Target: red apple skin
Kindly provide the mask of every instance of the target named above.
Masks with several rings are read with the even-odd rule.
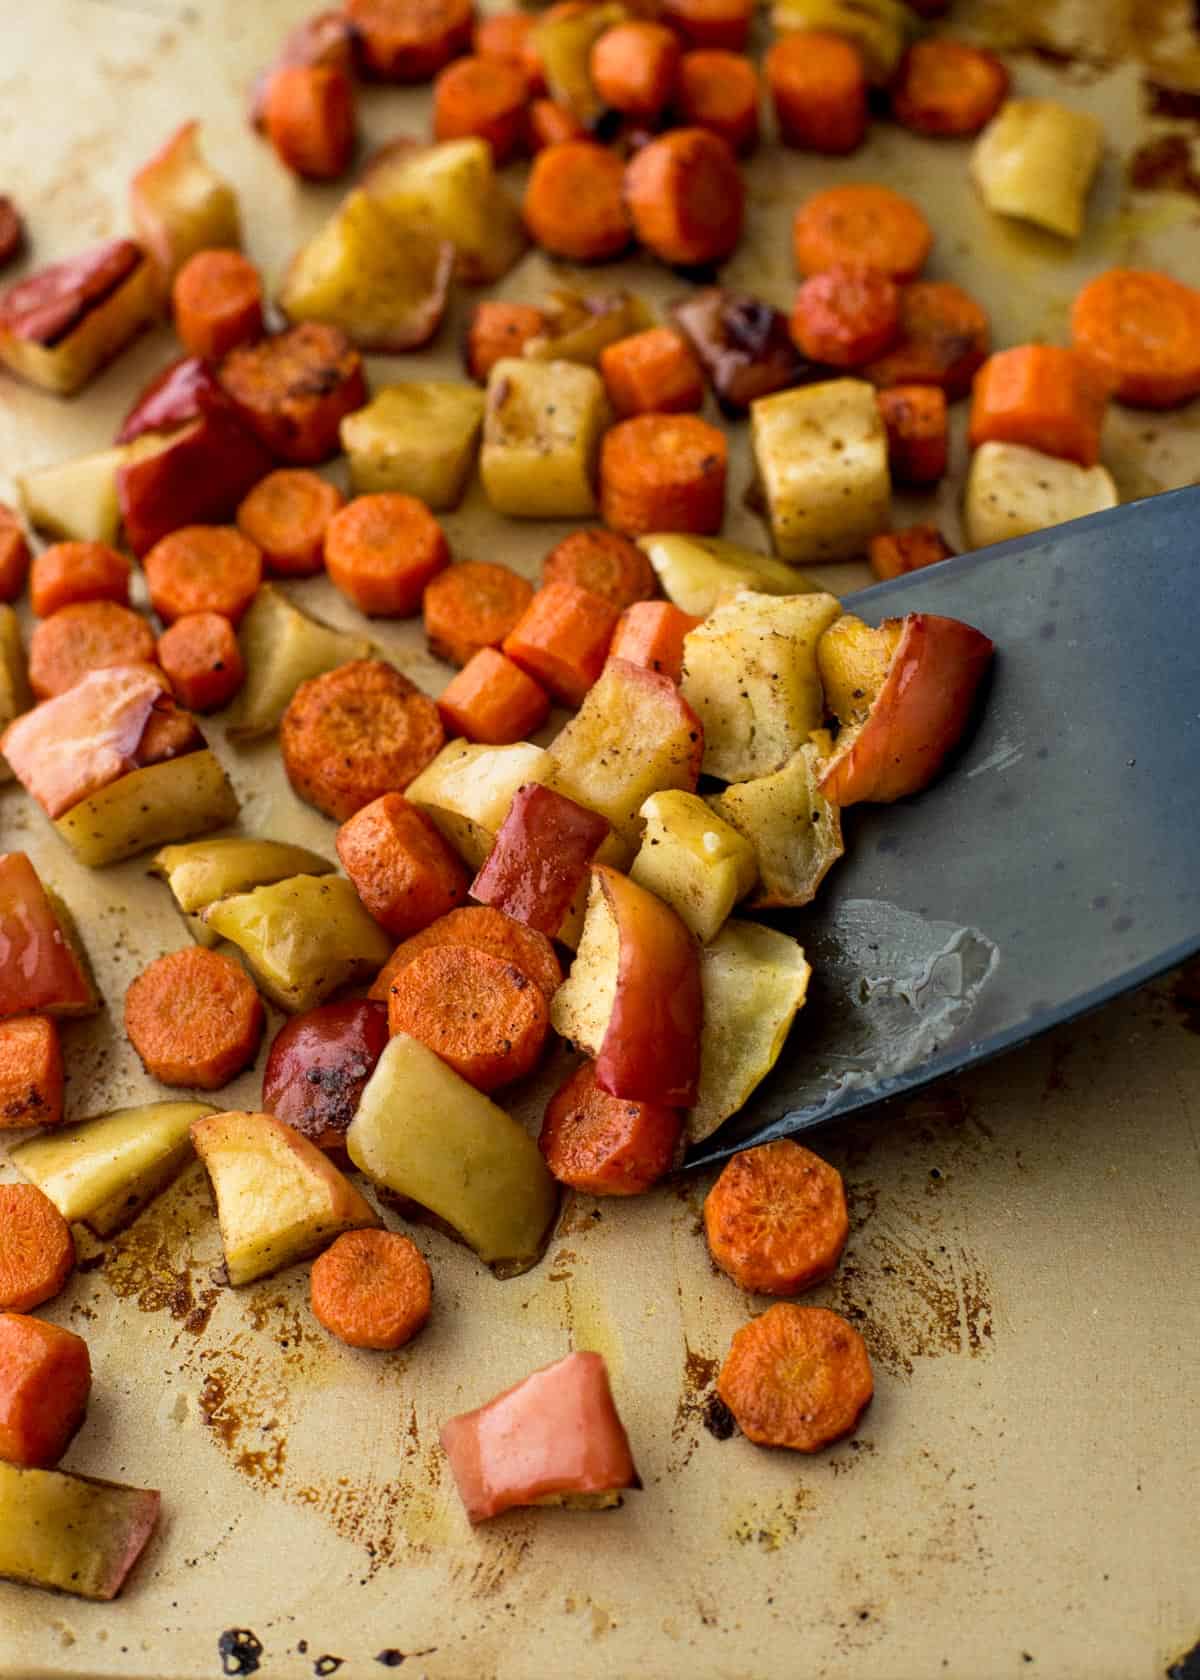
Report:
[[[611,830],[608,820],[540,783],[519,787],[491,850],[470,888],[471,897],[554,939],[581,886],[587,881],[593,857]]]
[[[59,920],[28,857],[19,851],[0,856],[0,1018],[40,1010],[51,1014],[78,1015],[94,1012],[96,1005],[93,989],[60,925]]]
[[[157,1489],[126,1490],[135,1496],[125,1504],[122,1522],[112,1534],[112,1551],[107,1560],[108,1565],[99,1592],[101,1598],[111,1600],[117,1596],[158,1524],[162,1497]]]
[[[232,407],[210,366],[199,357],[184,357],[172,363],[152,380],[137,397],[115,438],[116,443],[125,444],[147,432],[170,432],[205,413],[220,409],[232,414]]]
[[[678,1108],[691,1107],[697,1100],[703,1008],[697,947],[684,923],[663,901],[607,865],[592,868],[616,920],[619,938],[619,959],[615,1001],[596,1060],[595,1079],[600,1089],[620,1098]]]
[[[388,1040],[387,1009],[384,1004],[363,1000],[348,1000],[317,1007],[286,1022],[271,1044],[263,1076],[263,1109],[292,1127],[326,1152],[344,1150],[345,1134],[354,1117],[360,1096]]]
[[[119,467],[116,475],[118,498],[127,540],[134,553],[141,559],[163,536],[186,525],[222,522],[231,516],[248,491],[274,467],[274,460],[231,412],[217,409],[202,414],[169,440],[162,451]]]
[[[142,249],[131,240],[116,238],[75,257],[39,270],[0,295],[0,326],[16,338],[50,347],[64,339],[89,311],[116,291],[143,259]]]
[[[956,619],[916,612],[908,615],[885,679],[867,717],[830,760],[819,785],[822,795],[842,807],[863,801],[890,802],[920,791],[934,779],[948,755],[959,741],[969,721],[972,700],[992,658],[994,644],[983,633]]]

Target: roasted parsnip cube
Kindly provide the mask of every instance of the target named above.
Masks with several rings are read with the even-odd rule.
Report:
[[[1104,128],[1096,117],[1051,99],[1033,98],[1007,101],[976,142],[969,162],[972,174],[989,209],[1039,225],[1066,238],[1077,239],[1084,228],[1087,198],[1104,150]]]
[[[609,346],[652,325],[653,317],[642,300],[633,294],[622,291],[605,294],[584,294],[561,288],[550,293],[539,305],[548,324],[544,333],[527,341],[523,348],[523,356],[537,360],[570,361],[597,367],[602,351]]]
[[[905,51],[921,30],[921,18],[901,0],[775,0],[771,15],[773,29],[780,35],[800,31],[824,31],[843,36],[853,41],[861,51],[870,79],[876,85],[883,86],[890,82]]]
[[[636,539],[652,563],[666,597],[685,612],[703,619],[721,600],[743,588],[773,595],[790,595],[818,590],[819,586],[791,565],[723,539],[669,533],[649,535]]]
[[[528,242],[517,204],[496,176],[491,148],[484,138],[468,138],[429,145],[402,139],[387,145],[372,158],[362,178],[362,187],[400,219],[431,228],[438,238],[450,242],[456,250],[456,275],[466,284],[489,284],[501,278],[522,257]]]
[[[130,190],[130,213],[137,235],[157,266],[164,291],[190,256],[204,249],[240,248],[241,241],[237,196],[229,183],[209,166],[198,145],[199,123],[190,120],[134,175]]]
[[[712,809],[752,846],[759,886],[747,902],[750,908],[800,907],[811,902],[823,877],[844,852],[839,809],[822,795],[818,785],[823,761],[832,752],[832,741],[824,731],[798,750],[779,771],[750,781],[732,784],[711,800]]]
[[[433,337],[443,317],[454,258],[453,247],[425,222],[405,220],[391,212],[382,202],[360,189],[351,193],[324,227],[298,252],[288,270],[279,295],[280,307],[292,323],[310,320],[336,325],[362,350],[393,354],[420,347]]]
[[[554,783],[556,764],[547,750],[524,742],[499,747],[455,741],[448,743],[405,791],[405,798],[426,813],[468,866],[477,871],[483,864],[506,817],[517,789],[527,783]]]
[[[743,590],[720,604],[684,641],[684,672],[680,690],[699,716],[704,730],[704,772],[727,782],[746,781],[779,769],[823,721],[823,698],[816,660],[817,643],[842,610],[836,597],[824,592],[782,597]]]
[[[10,605],[0,605],[0,733],[32,703],[28,686],[25,657],[15,610]],[[12,771],[0,755],[0,784],[12,779]]]
[[[115,1599],[154,1530],[159,1516],[160,1496],[157,1490],[140,1489],[58,1470],[20,1467],[0,1462],[0,1577],[93,1600]]]
[[[1089,468],[1015,444],[989,441],[976,450],[971,460],[964,500],[965,527],[970,547],[978,548],[1047,528],[1118,505],[1119,497],[1112,475],[1101,465]]]
[[[865,552],[869,538],[890,525],[890,485],[886,431],[872,385],[856,379],[837,379],[783,392],[756,401],[751,408],[752,446],[766,500],[775,551],[786,560],[818,563],[850,558]]]
[[[299,684],[352,661],[369,658],[374,648],[369,638],[334,629],[303,612],[279,588],[269,584],[261,587],[239,627],[239,642],[247,675],[232,712],[227,734],[234,740],[251,740],[274,732]]]
[[[591,51],[596,42],[605,31],[630,16],[626,7],[615,0],[603,0],[599,3],[585,6],[566,15],[546,13],[532,33],[532,43],[552,98],[569,109],[585,127],[590,127],[603,113],[606,105],[593,84],[591,73]]]
[[[595,513],[594,477],[601,435],[609,418],[603,383],[594,369],[567,362],[504,358],[494,365],[487,386],[481,469],[485,493],[494,510],[510,516],[552,519],[582,517]]]
[[[531,1136],[515,1121],[420,1042],[403,1033],[392,1036],[364,1090],[345,1140],[352,1162],[377,1183],[415,1202],[449,1224],[484,1262],[507,1276],[528,1270],[542,1253],[558,1208],[558,1188]]]
[[[379,389],[370,404],[342,420],[339,437],[349,458],[352,487],[358,493],[398,491],[418,498],[435,511],[454,508],[461,499],[474,466],[485,405],[484,395],[476,385],[447,380],[412,381]]]
[[[236,821],[239,804],[222,766],[210,749],[204,748],[134,770],[68,810],[53,824],[81,862],[93,868],[127,859],[149,848],[211,831]]]
[[[99,1236],[108,1236],[127,1225],[177,1174],[193,1155],[189,1126],[214,1110],[205,1103],[167,1101],[119,1110],[35,1137],[12,1151],[11,1162],[52,1201],[66,1220],[83,1222]]]
[[[646,825],[642,844],[630,870],[631,878],[667,902],[702,944],[712,940],[738,901],[754,887],[757,875],[754,849],[749,840],[697,795],[674,789],[653,795],[640,809]]]
[[[73,395],[138,333],[151,323],[158,311],[160,295],[156,269],[139,247],[130,240],[115,240],[75,258],[35,273],[0,294],[0,361],[25,381],[62,396]]]
[[[704,1010],[699,1097],[687,1117],[687,1135],[692,1142],[701,1141],[741,1108],[777,1061],[796,1014],[804,1002],[811,971],[801,946],[789,936],[755,923],[732,920],[700,954],[700,971]]]

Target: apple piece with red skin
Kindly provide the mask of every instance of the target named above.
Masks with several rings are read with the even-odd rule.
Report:
[[[356,1113],[359,1099],[388,1041],[387,1005],[367,1000],[346,1000],[319,1006],[286,1022],[272,1043],[263,1074],[263,1109],[300,1132],[319,1148],[330,1152],[344,1150],[346,1133]]]
[[[553,939],[557,936],[581,888],[586,885],[592,862],[611,830],[608,820],[543,784],[531,783],[519,787],[487,858],[470,887],[471,896]]]
[[[874,629],[841,619],[827,631],[818,648],[818,662],[826,692],[844,727],[819,781],[820,794],[840,808],[862,801],[890,802],[920,791],[933,780],[967,728],[974,698],[992,657],[994,644],[986,635],[957,619],[915,612]],[[835,697],[848,691],[861,696],[851,708]]]
[[[157,315],[158,281],[152,265],[135,242],[117,238],[72,258],[36,271],[0,294],[0,359],[13,373],[37,386],[65,397],[73,394]]]
[[[142,434],[136,456],[118,467],[116,477],[118,499],[128,545],[140,559],[165,535],[190,524],[218,523],[230,517],[249,490],[275,466],[272,457],[229,408],[216,408],[203,413],[179,430],[163,435],[160,449],[151,447],[152,434]]]
[[[216,248],[240,248],[241,238],[237,198],[233,188],[208,165],[198,145],[199,123],[194,120],[184,123],[134,175],[130,185],[130,213],[138,238],[155,266],[164,292],[187,259],[197,251]]]
[[[143,389],[128,412],[115,439],[117,444],[126,444],[148,432],[170,433],[202,415],[219,409],[232,413],[232,406],[210,365],[199,357],[187,356],[172,362]]]
[[[117,1596],[156,1527],[160,1510],[160,1493],[56,1469],[26,1468],[0,1463],[0,1510],[5,1514],[0,1529],[0,1577],[58,1591],[92,1600],[111,1600]]]
[[[0,1018],[37,1010],[56,1016],[81,1016],[97,1012],[97,996],[67,928],[47,894],[28,857],[20,851],[0,856]]]

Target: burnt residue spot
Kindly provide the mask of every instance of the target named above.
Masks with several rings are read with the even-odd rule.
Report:
[[[1200,197],[1200,172],[1194,167],[1190,138],[1184,133],[1168,133],[1144,142],[1131,156],[1128,167],[1128,176],[1132,186],[1140,191],[1173,190]]]
[[[248,1676],[258,1672],[264,1652],[263,1644],[250,1629],[227,1629],[219,1635],[217,1644],[223,1674],[229,1676]]]
[[[1200,1680],[1200,1640],[1188,1652],[1169,1665],[1166,1671],[1167,1680]]]
[[[402,1665],[406,1659],[405,1654],[396,1648],[388,1648],[378,1653],[374,1659],[377,1663],[387,1668],[396,1668]]]
[[[735,1431],[735,1423],[731,1411],[718,1394],[712,1394],[704,1404],[701,1414],[704,1427],[714,1438],[720,1441],[729,1440]]]
[[[685,1354],[685,1381],[693,1394],[705,1389],[715,1381],[721,1364],[718,1359],[704,1356],[687,1346]]]
[[[1177,120],[1187,120],[1200,122],[1200,93],[1166,85],[1148,78],[1143,85],[1149,114]],[[1197,15],[1196,29],[1200,30],[1200,15]]]
[[[1184,1028],[1200,1034],[1200,962],[1193,962],[1184,967],[1177,976],[1171,994],[1172,1001],[1179,1014]]]

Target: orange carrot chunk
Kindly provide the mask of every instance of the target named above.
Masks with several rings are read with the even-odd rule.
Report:
[[[26,1313],[59,1295],[74,1268],[76,1256],[69,1225],[52,1201],[36,1186],[24,1183],[0,1184],[0,1311]]]
[[[537,591],[523,616],[501,646],[504,654],[564,705],[578,707],[603,668],[618,616],[612,605],[589,591],[569,582],[550,582]]]
[[[406,1344],[424,1327],[430,1313],[432,1284],[429,1266],[411,1239],[396,1232],[376,1229],[344,1232],[315,1260],[310,1273],[310,1299],[314,1315],[322,1326],[350,1347],[392,1351]]]
[[[566,582],[588,591],[619,611],[635,602],[648,600],[657,594],[657,579],[649,560],[637,544],[619,533],[599,528],[590,528],[571,533],[554,547],[544,561],[542,571],[543,584]]]
[[[749,36],[754,0],[663,0],[661,15],[680,35],[685,44],[692,48],[712,48],[741,52],[745,50]]]
[[[889,459],[893,480],[905,485],[924,486],[938,482],[946,473],[948,461],[948,422],[946,393],[934,385],[894,385],[879,392],[877,401],[887,432]]]
[[[898,336],[900,317],[900,290],[890,276],[868,267],[839,265],[806,279],[798,290],[790,323],[793,340],[802,353],[813,360],[841,368],[856,368],[879,356]]]
[[[619,620],[610,650],[610,657],[625,659],[631,663],[661,673],[677,683],[682,679],[683,638],[703,621],[666,601],[641,601],[626,608]]]
[[[651,119],[658,117],[674,99],[682,54],[677,35],[663,24],[634,19],[606,30],[593,45],[589,66],[594,88],[606,105],[631,117]]]
[[[393,983],[405,966],[426,950],[443,945],[464,945],[485,952],[520,970],[540,989],[548,1003],[562,981],[562,969],[551,941],[543,934],[487,906],[470,906],[452,911],[398,946],[370,989],[369,998],[386,1003]]]
[[[532,155],[552,146],[572,141],[589,139],[588,131],[569,108],[548,98],[533,100],[526,110],[524,135],[526,147]]]
[[[189,711],[204,712],[220,710],[230,702],[244,681],[244,666],[236,635],[229,618],[215,611],[201,611],[179,617],[158,640],[158,658],[179,703]]]
[[[545,333],[547,322],[544,313],[536,307],[487,299],[476,305],[467,331],[464,348],[464,361],[470,377],[485,384],[494,364],[503,358],[522,355],[525,343]]]
[[[239,505],[236,517],[239,530],[260,550],[266,571],[276,576],[310,576],[324,569],[324,545],[329,522],[343,505],[343,497],[337,487],[306,468],[276,469],[258,482]]]
[[[37,624],[29,642],[29,682],[35,698],[42,701],[67,691],[91,671],[109,667],[155,661],[155,636],[147,618],[112,601],[92,601],[70,604]]]
[[[861,145],[866,135],[869,114],[866,72],[861,54],[852,43],[839,35],[818,31],[795,31],[776,41],[764,59],[764,73],[774,107],[780,138],[785,145],[834,155],[850,153]]]
[[[845,1319],[827,1309],[780,1302],[736,1333],[718,1379],[717,1391],[743,1432],[752,1442],[813,1453],[852,1432],[873,1394],[873,1380],[869,1356],[861,1336]]]
[[[602,442],[600,469],[600,507],[606,523],[616,530],[634,534],[673,531],[715,535],[723,521],[728,449],[724,433],[694,415],[669,416],[643,415],[620,422],[606,433]]]
[[[510,11],[479,18],[474,25],[472,44],[474,53],[483,58],[507,61],[523,67],[527,48],[537,19],[530,12]]]
[[[356,32],[365,68],[380,79],[407,83],[428,81],[449,61],[469,48],[473,23],[473,0],[345,0],[345,12]]]
[[[833,1275],[850,1231],[842,1176],[825,1161],[791,1139],[781,1139],[735,1155],[725,1166],[704,1203],[705,1232],[713,1259],[741,1288],[757,1293],[793,1296]]]
[[[0,1021],[0,1130],[60,1124],[63,1117],[64,1073],[60,1038],[57,1023],[46,1015],[29,1014]]]
[[[281,67],[271,75],[265,95],[264,120],[266,131],[277,157],[289,169],[302,178],[321,181],[333,180],[344,174],[352,161],[356,140],[355,94],[352,79],[342,67],[329,64],[294,64]]]
[[[948,545],[938,528],[930,524],[920,524],[903,530],[881,533],[870,539],[868,547],[868,560],[874,575],[881,580],[887,581],[953,556],[955,551]]]
[[[607,346],[600,355],[600,368],[613,409],[620,418],[651,412],[669,413],[697,411],[703,404],[705,386],[703,372],[693,352],[680,333],[664,325],[646,330]]]
[[[25,1467],[50,1468],[59,1461],[84,1420],[92,1381],[87,1344],[77,1335],[54,1324],[15,1312],[0,1313],[0,1459]]]
[[[208,612],[220,613],[235,624],[242,618],[262,583],[262,558],[256,546],[234,527],[194,525],[180,528],[160,540],[145,557],[143,565],[152,603],[159,616],[168,624],[185,615]]]
[[[759,78],[753,62],[738,53],[719,49],[701,49],[684,54],[681,61],[676,99],[676,108],[683,125],[707,129],[723,138],[736,154],[746,154],[754,150],[759,138]]]
[[[435,139],[442,141],[479,137],[489,142],[496,165],[504,165],[516,152],[522,137],[527,89],[525,74],[518,64],[502,59],[468,56],[457,60],[439,73],[434,84],[433,126]]]
[[[406,939],[465,901],[470,878],[461,862],[430,820],[397,793],[387,793],[355,813],[338,830],[335,843],[340,862],[369,914],[397,939]]]
[[[176,275],[172,289],[172,305],[176,332],[187,350],[195,356],[218,360],[239,344],[256,341],[263,333],[262,284],[257,268],[236,250],[202,250],[190,257]]]
[[[974,382],[969,436],[972,449],[991,441],[1019,444],[1090,467],[1099,461],[1101,431],[1110,389],[1109,377],[1078,351],[1062,347],[1034,344],[1015,347],[992,355],[978,373]]]
[[[548,146],[538,152],[530,173],[524,199],[524,218],[531,238],[546,251],[577,262],[603,261],[621,254],[631,241],[632,229],[625,203],[625,171],[619,157],[592,141],[574,140]]]
[[[446,568],[427,585],[423,596],[424,629],[430,650],[435,656],[457,666],[465,666],[481,649],[498,647],[517,623],[534,595],[531,583],[509,568],[495,563],[466,561]]]
[[[6,504],[0,502],[0,602],[13,602],[19,598],[24,588],[30,562],[30,552],[24,530],[15,511]]]
[[[898,122],[918,134],[933,136],[964,136],[976,133],[992,119],[1009,93],[1010,76],[1002,61],[986,50],[944,37],[917,41],[905,55],[891,91],[892,110]]]
[[[1151,408],[1171,408],[1200,394],[1200,291],[1153,270],[1112,269],[1088,282],[1077,295],[1070,320],[1074,347],[1098,365],[1113,383],[1115,397],[1124,403]]]
[[[397,492],[383,492],[357,497],[335,515],[326,529],[325,562],[332,583],[368,616],[409,617],[420,609],[423,592],[434,576],[450,563],[449,547],[440,524],[420,500]]]
[[[489,1093],[532,1072],[540,1059],[548,1031],[548,1007],[541,989],[520,969],[478,949],[461,945],[438,945],[419,954],[399,971],[391,984],[388,1002],[390,1032],[407,1034],[423,1042],[477,1089]]]
[[[718,264],[730,256],[740,240],[744,218],[745,190],[733,152],[725,141],[707,128],[682,128],[657,137],[639,150],[630,161],[625,172],[625,197],[637,237],[643,245],[668,265],[691,267]]]
[[[339,428],[342,417],[367,403],[367,389],[361,356],[339,328],[319,322],[305,322],[282,333],[272,335],[252,345],[239,346],[224,359],[219,370],[220,382],[246,424],[276,458],[297,465],[314,465],[340,452]]]
[[[253,126],[261,132],[265,127],[266,101],[272,79],[279,69],[292,65],[325,65],[339,68],[349,76],[354,71],[354,32],[341,8],[316,13],[303,20],[288,32],[275,58],[256,78],[251,91],[249,116]]]
[[[130,984],[125,999],[124,1022],[127,1036],[149,1073],[166,1085],[215,1090],[229,1082],[255,1059],[265,1024],[264,1005],[242,967],[222,953],[195,945],[158,957]]]
[[[511,744],[525,739],[542,726],[550,711],[550,697],[536,680],[496,648],[481,648],[448,684],[438,701],[438,709],[448,735],[461,736],[472,742],[493,745]]]
[[[900,306],[900,336],[893,348],[864,368],[864,376],[881,388],[916,384],[942,387],[950,401],[967,395],[975,375],[990,351],[990,327],[988,317],[976,300],[954,283],[921,281],[902,287]]]
[[[853,183],[825,189],[809,198],[796,213],[792,232],[796,267],[802,276],[816,274],[841,264],[868,266],[902,281],[914,279],[925,264],[933,245],[933,233],[924,215],[912,201],[886,187],[868,183]]]
[[[557,1091],[547,1106],[539,1139],[540,1148],[555,1179],[591,1195],[634,1195],[648,1190],[671,1169],[682,1130],[682,1114],[676,1109],[611,1096],[595,1085],[595,1063],[585,1062]]]
[[[97,600],[128,604],[131,566],[124,556],[103,542],[67,541],[51,545],[35,558],[30,569],[29,581],[32,607],[36,617],[45,618],[73,603]]]

